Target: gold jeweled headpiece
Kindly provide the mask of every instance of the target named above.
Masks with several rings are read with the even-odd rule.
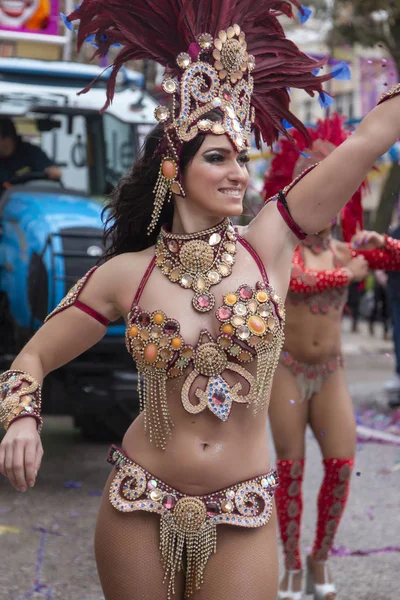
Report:
[[[175,194],[184,194],[179,169],[179,160],[183,144],[191,140],[200,132],[226,134],[239,151],[250,145],[251,130],[258,148],[263,141],[271,145],[281,134],[291,137],[286,128],[287,123],[308,135],[303,125],[290,110],[290,88],[304,89],[311,97],[316,93],[323,94],[322,83],[330,78],[330,74],[318,75],[314,74],[326,63],[325,59],[318,61],[301,52],[293,42],[287,39],[279,19],[282,14],[294,19],[296,7],[304,21],[307,12],[299,0],[131,0],[82,0],[81,4],[65,19],[69,23],[79,21],[77,36],[78,48],[87,40],[96,46],[95,56],[104,57],[112,46],[119,45],[121,49],[115,57],[107,86],[107,99],[103,111],[112,101],[118,72],[125,62],[132,60],[149,59],[165,67],[164,91],[172,96],[172,107],[161,106],[156,109],[156,118],[165,126],[165,137],[158,150],[161,161],[160,173],[155,188],[155,202],[149,232],[155,227],[165,199]],[[207,118],[207,112],[218,109],[221,115],[219,122]],[[82,92],[90,90],[91,84]]]
[[[159,122],[164,124],[167,148],[163,154],[158,179],[154,190],[155,196],[154,208],[148,233],[152,232],[158,221],[165,199],[170,200],[172,193],[185,195],[180,179],[179,168],[179,160],[180,150],[183,144],[195,138],[200,133],[227,134],[238,152],[251,144],[251,129],[254,118],[251,102],[254,84],[251,73],[255,66],[255,57],[247,53],[246,37],[237,23],[224,31],[220,31],[216,40],[208,33],[201,34],[195,43],[191,44],[187,52],[180,53],[175,61],[183,72],[179,79],[165,78],[162,84],[163,90],[172,96],[172,107],[160,106],[155,109],[155,117]],[[216,122],[207,118],[207,113],[216,109],[221,113],[221,120]]]

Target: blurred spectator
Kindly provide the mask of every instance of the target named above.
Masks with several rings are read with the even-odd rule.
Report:
[[[358,333],[358,326],[360,315],[360,303],[365,290],[365,286],[364,282],[351,282],[349,288],[348,307],[350,311],[352,319],[352,327],[351,331],[354,333]]]
[[[385,389],[389,392],[397,393],[397,397],[390,399],[389,404],[392,406],[396,406],[400,405],[400,272],[390,272],[387,274],[388,278],[388,294],[392,317],[393,327],[393,336],[395,349],[396,369],[393,378],[385,383]],[[400,224],[389,234],[396,239],[400,239]]]
[[[49,179],[57,180],[61,178],[61,170],[56,166],[52,162],[39,146],[30,143],[22,140],[18,135],[13,121],[7,117],[0,117],[0,189],[15,176],[22,175],[32,172],[42,172],[46,173]]]
[[[371,312],[369,318],[369,326],[370,334],[374,336],[374,328],[375,322],[381,320],[384,332],[384,339],[388,340],[390,314],[389,313],[389,306],[387,286],[388,276],[386,272],[381,270],[377,270],[374,272],[373,291],[373,303]]]

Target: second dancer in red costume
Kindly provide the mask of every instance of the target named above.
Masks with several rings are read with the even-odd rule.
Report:
[[[305,463],[305,431],[309,423],[318,442],[323,457],[324,475],[317,502],[317,527],[312,551],[307,560],[307,593],[314,593],[315,600],[334,600],[336,591],[326,563],[348,496],[356,444],[356,427],[352,403],[345,380],[341,350],[341,323],[350,282],[363,280],[369,269],[400,270],[400,242],[374,232],[363,231],[361,198],[363,189],[361,185],[341,214],[340,221],[345,243],[332,238],[332,224],[318,234],[305,238],[296,249],[294,253],[289,291],[286,302],[287,315],[284,347],[274,380],[271,397],[270,418],[276,452],[280,486],[276,496],[280,530],[284,551],[286,572],[281,582],[278,598],[293,600],[301,600],[302,563],[300,549],[300,537],[302,510],[302,486]],[[348,137],[341,117],[336,114],[309,130],[313,144],[307,144],[301,134],[294,134],[301,153],[288,142],[283,141],[264,182],[267,199],[283,189],[311,163],[317,162],[327,156]]]

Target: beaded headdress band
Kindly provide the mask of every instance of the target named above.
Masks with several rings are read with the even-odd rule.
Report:
[[[155,111],[156,119],[164,125],[165,135],[158,152],[161,158],[159,175],[154,189],[155,200],[149,233],[155,228],[164,202],[174,194],[185,195],[180,172],[180,158],[183,145],[201,133],[226,134],[238,151],[250,146],[252,132],[258,148],[263,140],[270,145],[281,133],[288,136],[285,126],[286,122],[308,135],[303,125],[289,110],[289,91],[291,87],[303,89],[311,95],[316,92],[323,94],[322,85],[331,75],[316,76],[315,72],[327,61],[317,61],[302,53],[295,44],[286,38],[278,17],[283,14],[293,18],[293,5],[304,15],[304,9],[297,0],[189,0],[128,0],[123,3],[118,0],[83,0],[82,4],[68,17],[68,21],[80,20],[78,31],[78,48],[90,37],[97,45],[96,56],[105,56],[112,45],[120,44],[122,48],[114,61],[108,84],[106,108],[112,100],[117,73],[127,60],[152,59],[165,67],[164,91],[172,97],[172,107],[160,106]],[[208,117],[210,111],[219,111],[218,123]]]

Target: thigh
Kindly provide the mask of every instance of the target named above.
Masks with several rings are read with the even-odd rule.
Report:
[[[246,529],[230,526],[219,526],[217,530],[217,551],[210,559],[205,570],[204,582],[200,589],[193,596],[193,600],[219,600],[224,599],[257,600],[276,599],[278,587],[278,565],[276,531],[275,508],[269,524],[255,529]]]
[[[167,587],[163,582],[164,572],[162,566],[159,545],[159,516],[143,512],[125,513],[117,511],[111,504],[108,497],[110,484],[114,474],[114,470],[106,484],[102,499],[96,527],[95,540],[95,548],[96,560],[100,579],[104,594],[106,600],[167,600]],[[178,574],[175,587],[176,593],[172,600],[183,600],[183,574]]]
[[[339,368],[327,377],[319,393],[314,395],[310,402],[310,425],[319,444],[324,458],[348,458],[354,456],[356,444],[356,425],[353,404],[348,391],[343,368]]]
[[[304,457],[305,449],[305,430],[307,425],[308,415],[308,402],[301,400],[301,395],[296,383],[296,378],[291,371],[279,363],[273,381],[269,411],[269,416],[275,449],[279,459],[300,459]]]

